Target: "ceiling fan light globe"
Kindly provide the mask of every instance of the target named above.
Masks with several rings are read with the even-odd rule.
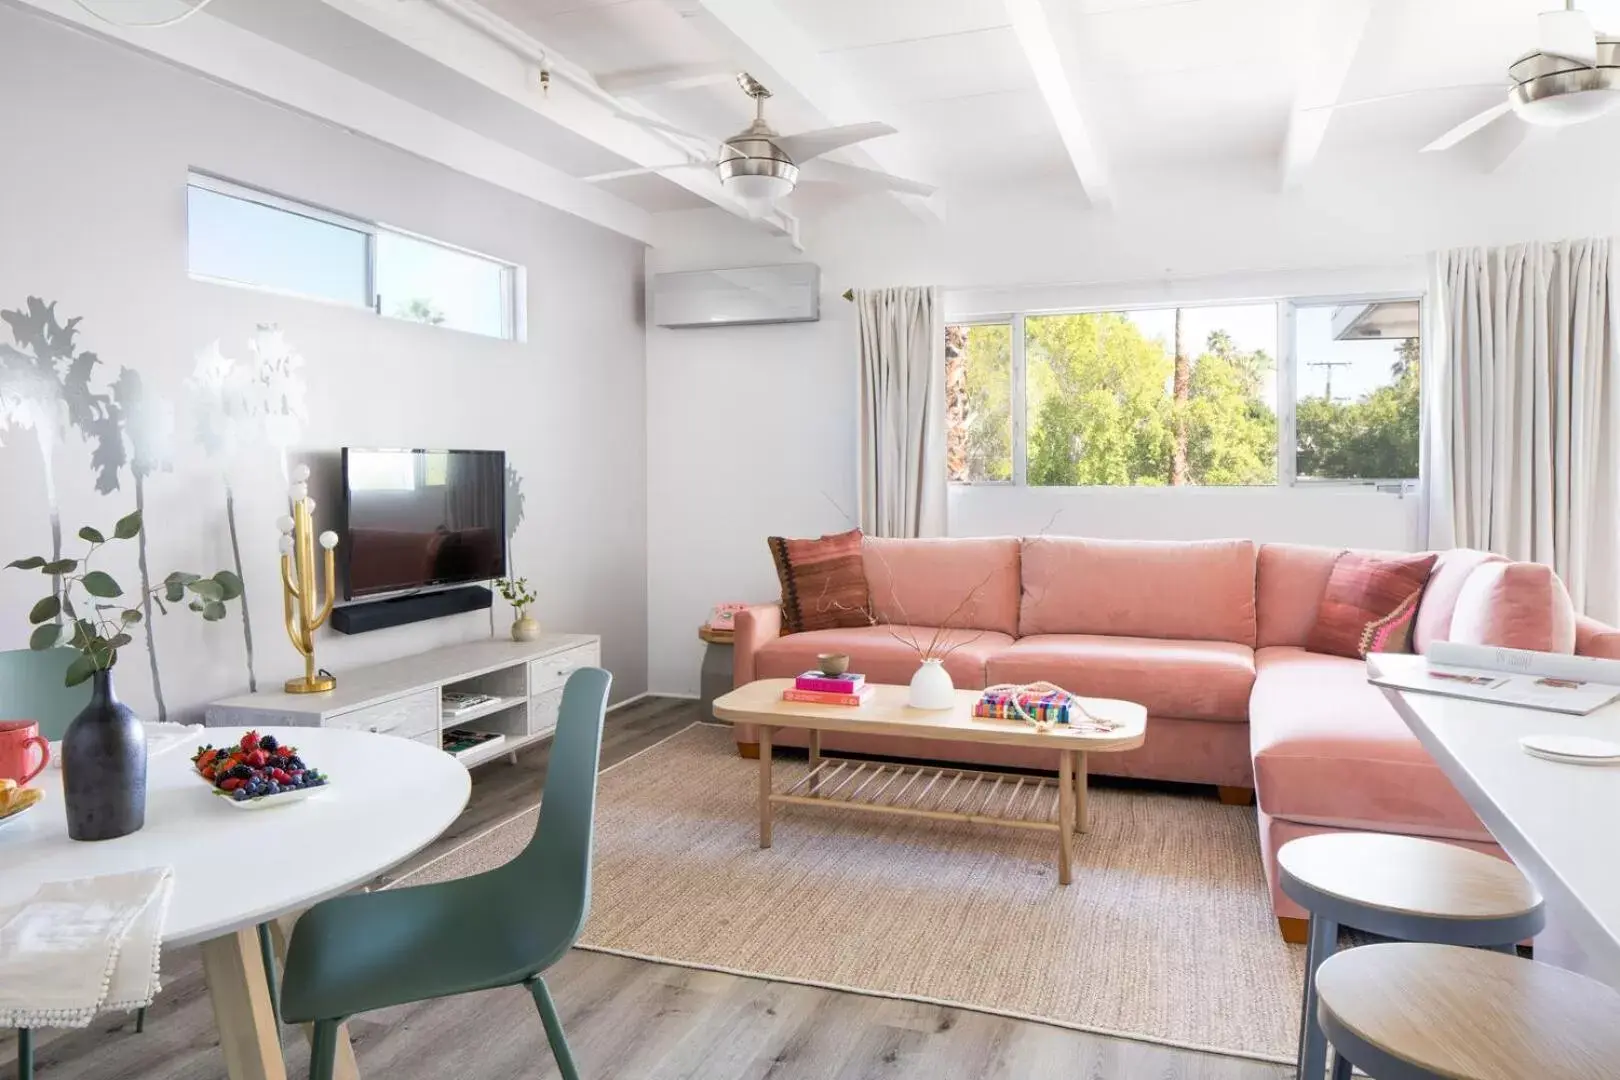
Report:
[[[1527,100],[1516,94],[1511,98],[1514,113],[1527,122],[1538,126],[1559,127],[1581,123],[1605,114],[1620,105],[1620,90],[1608,89],[1595,89],[1570,92]]]
[[[768,174],[762,175],[739,174],[723,180],[723,187],[740,201],[753,206],[769,206],[794,190],[794,183],[783,177]]]

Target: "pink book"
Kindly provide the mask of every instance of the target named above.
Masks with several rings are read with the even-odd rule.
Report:
[[[830,693],[851,694],[858,692],[864,684],[864,675],[852,673],[836,676],[829,676],[817,671],[808,671],[795,678],[795,689]]]

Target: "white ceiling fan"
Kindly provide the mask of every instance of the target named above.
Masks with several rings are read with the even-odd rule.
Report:
[[[701,141],[716,148],[710,157],[662,166],[614,171],[583,178],[588,182],[600,182],[636,175],[654,174],[681,168],[714,168],[723,187],[751,208],[764,211],[804,181],[833,183],[868,191],[891,191],[924,196],[934,194],[935,187],[884,172],[817,158],[836,149],[894,133],[897,129],[880,122],[847,125],[787,135],[778,134],[763,117],[769,90],[745,72],[736,76],[742,91],[756,101],[755,120],[742,131],[723,140],[693,132],[619,107],[614,111],[621,119],[645,128]]]
[[[1593,119],[1620,105],[1620,39],[1598,36],[1587,13],[1576,8],[1573,0],[1566,0],[1566,9],[1544,12],[1539,17],[1539,48],[1519,58],[1507,69],[1510,83],[1505,100],[1462,122],[1421,149],[1425,152],[1445,151],[1511,113],[1527,123],[1541,127],[1564,127]]]

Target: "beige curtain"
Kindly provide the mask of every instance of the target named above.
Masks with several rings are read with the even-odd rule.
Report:
[[[1614,273],[1607,239],[1451,250],[1434,255],[1426,321],[1424,481],[1428,547],[1470,546],[1552,566],[1565,582],[1577,609],[1609,623],[1620,617],[1620,403]]]
[[[939,536],[945,532],[946,454],[944,324],[937,287],[855,290],[859,324],[861,396],[860,425],[860,525],[865,534],[884,537]]]

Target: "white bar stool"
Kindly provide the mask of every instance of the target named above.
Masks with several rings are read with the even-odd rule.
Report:
[[[1316,975],[1321,965],[1337,951],[1340,926],[1403,942],[1424,942],[1512,951],[1517,942],[1533,937],[1544,927],[1545,919],[1541,895],[1511,863],[1456,845],[1414,837],[1368,833],[1328,833],[1292,840],[1278,850],[1279,881],[1282,891],[1311,914],[1297,1072],[1301,1080],[1320,1080],[1326,1069],[1328,1042],[1316,1020]]]
[[[1389,943],[1350,949],[1328,959],[1318,971],[1319,1021],[1335,1049],[1334,1080],[1349,1080],[1352,1064],[1377,1080],[1611,1080],[1620,1074],[1620,993],[1596,980],[1543,963],[1476,949],[1417,943]]]

